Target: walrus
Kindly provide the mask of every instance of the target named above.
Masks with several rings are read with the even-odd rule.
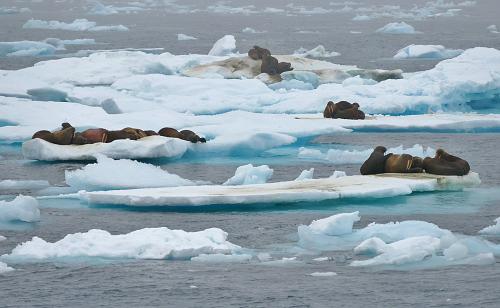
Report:
[[[153,130],[145,130],[144,133],[148,136],[152,136],[159,135],[158,133]]]
[[[38,138],[54,144],[63,145],[68,145],[72,143],[73,137],[75,132],[75,128],[68,123],[62,123],[62,129],[57,131],[51,132],[46,130],[38,131],[32,136],[32,140]]]
[[[188,130],[183,130],[179,132],[182,137],[181,138],[181,139],[192,142],[193,143],[201,142],[202,143],[206,143],[206,139],[204,138],[199,137],[197,134],[192,131]]]
[[[124,139],[137,140],[142,138],[147,137],[147,135],[143,130],[135,128],[127,127],[125,128],[120,130],[112,131],[108,131],[107,136],[107,143],[114,142],[112,141]]]
[[[278,67],[278,61],[275,57],[268,55],[270,56],[264,56],[262,59],[261,69],[261,73],[266,73],[270,75],[275,75],[279,74]]]
[[[180,134],[176,129],[168,127],[161,128],[158,132],[159,135],[164,137],[177,138],[181,139],[181,135]]]
[[[325,118],[333,118],[333,115],[336,109],[335,105],[336,104],[331,101],[329,101],[326,106],[323,112],[324,119]]]
[[[470,171],[470,167],[469,163],[465,160],[447,153],[442,149],[437,149],[436,153],[434,158],[426,157],[423,161],[423,167],[426,172],[431,174],[444,175],[451,175],[462,176],[468,174]]]
[[[414,157],[408,154],[404,154],[398,155],[392,154],[387,157],[385,164],[385,168],[384,173],[422,173],[424,169],[423,168],[423,160],[419,157]]]
[[[278,65],[278,73],[280,74],[284,72],[291,71],[294,69],[291,67],[291,63],[287,62],[279,62]]]
[[[106,129],[101,128],[97,128],[93,129],[88,129],[82,132],[76,132],[73,140],[73,144],[80,145],[89,144],[100,143],[100,142],[104,143],[108,142],[108,133],[109,133]]]
[[[359,172],[363,175],[380,174],[385,172],[385,166],[387,158],[392,155],[392,153],[385,155],[385,152],[388,150],[382,146],[377,146],[373,151],[370,156],[362,165]]]
[[[345,119],[360,120],[365,119],[365,113],[360,110],[359,109],[359,104],[355,103],[353,103],[351,108],[345,109],[339,109],[335,112],[333,114],[333,118],[340,118]]]
[[[271,52],[267,49],[259,47],[260,46],[255,45],[253,48],[248,51],[248,56],[254,60],[259,60],[263,59],[263,57],[267,56],[271,56]]]

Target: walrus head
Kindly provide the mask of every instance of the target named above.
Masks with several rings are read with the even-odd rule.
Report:
[[[437,159],[441,159],[441,157],[447,154],[443,149],[440,149],[436,150],[435,158]]]
[[[62,128],[64,129],[72,127],[72,125],[67,122],[65,122],[61,124]]]
[[[377,146],[374,150],[374,152],[378,152],[385,153],[387,151],[386,147],[382,146]]]
[[[355,102],[355,103],[352,104],[352,107],[356,109],[359,109],[360,105],[359,104]]]

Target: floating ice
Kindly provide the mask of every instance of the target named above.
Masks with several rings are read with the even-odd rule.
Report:
[[[0,201],[0,221],[5,222],[21,221],[26,222],[34,222],[40,220],[40,212],[38,206],[38,201],[32,197],[19,195],[12,201]]]
[[[7,7],[0,7],[0,15],[5,14],[14,14],[31,12],[32,11],[28,8]]]
[[[213,56],[225,56],[229,54],[234,53],[236,50],[236,41],[233,35],[226,35],[220,39],[214,44],[212,48],[209,52],[208,55]]]
[[[196,185],[194,182],[180,177],[156,166],[127,159],[115,160],[102,155],[96,155],[97,163],[87,165],[80,169],[72,171],[65,170],[65,180],[68,185],[78,190],[88,190],[126,189],[135,188],[162,187]]]
[[[197,40],[197,38],[195,37],[180,33],[178,34],[177,35],[177,39],[180,41],[193,40]]]
[[[323,45],[318,45],[318,46],[310,50],[304,49],[306,48],[301,48],[295,51],[294,54],[295,55],[303,57],[307,57],[326,58],[333,57],[341,55],[340,54],[340,53],[332,51],[331,52],[327,51]]]
[[[382,198],[406,195],[416,192],[424,192],[440,190],[458,190],[479,185],[480,181],[478,174],[472,172],[463,177],[451,176],[439,176],[427,174],[388,174],[373,176],[345,176],[337,178],[315,179],[304,181],[293,181],[259,184],[233,186],[221,185],[209,185],[122,190],[91,192],[82,192],[79,197],[91,203],[100,204],[112,204],[134,206],[177,206],[181,205],[190,206],[232,204],[277,203],[308,201],[318,201],[345,198]]]
[[[265,183],[272,177],[273,173],[273,169],[269,168],[269,166],[265,165],[255,167],[251,164],[240,166],[236,169],[234,176],[227,180],[223,185],[240,185],[261,184]]]
[[[303,170],[300,174],[295,180],[296,181],[298,181],[309,180],[313,178],[314,170],[314,168],[310,168],[309,170]]]
[[[357,15],[351,19],[354,21],[368,21],[373,19],[373,18],[367,15]]]
[[[310,85],[310,90],[311,90],[318,87],[320,82],[319,77],[316,73],[308,71],[303,71],[295,70],[293,71],[284,72],[280,75],[284,81],[291,81],[296,80],[304,83],[305,84]]]
[[[86,19],[75,19],[73,22],[69,23],[52,20],[51,21],[47,21],[35,19],[29,19],[23,26],[24,29],[46,29],[57,30],[80,31],[128,31],[129,29],[122,25],[101,26],[97,26],[97,23]]]
[[[0,191],[3,190],[11,190],[30,189],[37,190],[49,187],[50,185],[48,181],[42,180],[3,180],[1,181],[0,182]]]
[[[487,29],[489,32],[497,34],[500,33],[498,30],[497,26],[495,25],[491,25],[487,27]]]
[[[413,44],[400,49],[394,57],[396,59],[422,58],[427,59],[446,59],[455,57],[463,53],[463,50],[459,49],[448,49],[441,45],[415,45]]]
[[[328,277],[335,276],[338,274],[334,272],[314,272],[308,275],[311,275],[309,276],[318,277]]]
[[[56,52],[56,47],[50,44],[42,42],[30,41],[17,41],[15,42],[0,42],[0,57],[9,56],[40,56],[51,55]]]
[[[95,160],[95,155],[102,154],[108,157],[117,159],[122,158],[136,159],[143,158],[173,158],[182,156],[188,150],[188,143],[183,140],[158,136],[151,136],[136,140],[116,140],[110,143],[100,143],[84,145],[59,145],[53,144],[41,139],[34,139],[24,142],[22,148],[23,154],[26,159],[31,159],[48,161],[67,160]]]
[[[389,23],[375,31],[381,33],[394,34],[412,34],[419,33],[415,31],[414,27],[404,22],[392,22],[394,23]]]
[[[346,172],[342,171],[338,171],[336,169],[330,177],[328,178],[333,179],[334,179],[347,176]]]
[[[495,219],[496,224],[486,227],[479,231],[480,234],[491,235],[500,235],[500,217],[499,217]]]
[[[3,236],[1,235],[0,235],[0,241],[3,241],[7,239]]]
[[[145,228],[125,234],[113,235],[103,230],[93,229],[83,233],[68,234],[62,239],[54,243],[48,242],[38,237],[34,237],[30,240],[17,246],[11,253],[1,256],[1,260],[20,261],[30,261],[53,260],[75,258],[138,259],[148,259],[187,260],[203,254],[230,254],[237,251],[241,248],[227,241],[227,233],[217,228],[212,228],[196,232],[189,232],[182,230],[173,230],[163,227],[161,228]]]
[[[316,233],[328,235],[333,236],[348,234],[352,233],[352,229],[354,222],[360,221],[359,211],[351,213],[345,213],[334,215],[324,219],[314,220],[309,226],[309,230]]]
[[[209,262],[220,263],[233,262],[238,263],[249,262],[252,258],[252,256],[248,254],[201,254],[197,256],[192,258],[191,257],[191,261],[202,262]]]
[[[15,270],[11,267],[10,267],[6,264],[2,262],[0,262],[0,274],[12,271]]]
[[[261,33],[265,33],[268,31],[259,31],[254,29],[250,27],[247,27],[241,30],[243,31],[240,32],[245,33],[256,34]]]

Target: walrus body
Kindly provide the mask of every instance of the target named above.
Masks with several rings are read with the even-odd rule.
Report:
[[[267,49],[263,48],[260,47],[255,45],[252,49],[249,50],[248,55],[248,56],[254,60],[261,60],[266,56],[271,56],[271,52]]]
[[[279,62],[276,58],[269,55],[262,58],[261,71],[261,73],[266,73],[270,75],[274,75],[279,74],[278,65]]]
[[[363,175],[368,175],[384,173],[385,171],[385,167],[386,161],[391,154],[384,155],[387,150],[384,146],[377,146],[374,150],[370,156],[363,164],[360,169],[360,173]]]
[[[116,140],[124,139],[137,140],[148,136],[143,130],[135,128],[128,127],[121,130],[111,131],[108,132],[107,137],[107,141],[105,142],[112,142]]]
[[[452,175],[461,176],[465,175],[469,173],[470,169],[468,162],[460,158],[449,154],[442,149],[438,149],[434,158],[426,157],[423,161],[423,166],[427,173],[435,174],[440,175]]]
[[[164,127],[158,131],[158,134],[161,136],[173,138],[179,138],[180,140],[180,133],[176,129],[168,127]]]
[[[192,143],[196,143],[200,142],[202,143],[206,143],[206,139],[204,138],[199,137],[197,134],[190,130],[184,130],[180,131],[180,132],[173,128],[167,127],[160,129],[158,133],[160,135],[165,137],[176,138],[192,142]]]
[[[92,144],[102,142],[104,143],[107,142],[108,132],[106,129],[98,128],[94,129],[88,129],[84,131],[79,133],[75,133],[73,144],[81,145],[86,144]]]
[[[359,103],[350,103],[346,101],[339,101],[338,103],[334,103],[330,100],[327,104],[323,113],[324,118],[333,118],[350,119],[357,120],[361,119],[365,119],[365,114],[359,108]]]
[[[421,157],[414,157],[408,154],[397,155],[393,154],[387,157],[385,164],[385,168],[384,173],[423,173],[423,165]]]
[[[284,72],[291,71],[294,69],[291,67],[291,63],[287,62],[279,62],[278,65],[278,73],[280,74]]]
[[[68,123],[63,123],[61,130],[56,131],[52,132],[45,130],[39,131],[35,133],[32,137],[32,139],[39,138],[54,144],[63,145],[67,145],[71,144],[74,136],[75,128],[70,126],[66,125]]]

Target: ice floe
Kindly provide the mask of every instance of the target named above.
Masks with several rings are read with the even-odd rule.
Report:
[[[273,173],[273,169],[269,168],[269,166],[265,165],[255,167],[251,164],[246,164],[248,165],[243,165],[238,167],[235,172],[235,175],[222,184],[225,185],[240,185],[261,184],[265,183],[272,177]]]
[[[316,201],[345,198],[378,198],[391,197],[410,194],[414,192],[426,192],[440,190],[458,190],[479,185],[480,181],[478,174],[472,172],[463,177],[451,176],[439,176],[428,174],[388,174],[373,176],[344,176],[335,178],[315,179],[304,181],[293,181],[259,184],[233,186],[223,185],[207,185],[123,190],[88,192],[81,192],[80,197],[88,202],[98,204],[112,204],[134,206],[165,206],[190,205],[194,206],[207,205],[298,202],[303,201]]]
[[[151,136],[136,140],[116,140],[110,143],[100,143],[84,145],[61,145],[53,144],[41,139],[34,139],[24,142],[22,146],[22,151],[25,158],[30,159],[47,161],[70,160],[95,160],[96,155],[101,154],[111,158],[119,159],[122,158],[136,159],[145,158],[175,158],[183,155],[188,150],[188,142],[179,139],[156,136]]]
[[[446,59],[455,57],[464,52],[460,49],[448,49],[441,45],[417,45],[413,44],[400,49],[393,58],[398,59],[409,59],[413,58],[428,59]]]
[[[180,33],[178,34],[177,35],[177,39],[180,41],[193,40],[197,40],[197,38],[195,37]]]
[[[418,33],[413,26],[410,25],[404,22],[392,22],[394,23],[389,23],[382,27],[376,30],[376,32],[380,33],[395,34],[414,34]]]
[[[411,221],[393,222],[382,224],[372,223],[362,229],[353,229],[353,223],[360,221],[359,212],[336,214],[326,218],[314,221],[308,226],[303,225],[298,227],[299,245],[308,249],[329,251],[353,249],[355,254],[365,256],[365,259],[351,261],[351,266],[392,266],[399,269],[410,268],[424,268],[465,264],[480,265],[495,263],[495,256],[500,256],[500,246],[477,237],[455,234],[448,230],[439,228],[437,225],[423,221]]]
[[[208,55],[213,56],[225,56],[234,53],[236,50],[236,41],[234,36],[232,35],[226,35],[222,37],[222,38],[215,42],[212,48],[209,52]]]
[[[313,179],[314,172],[314,168],[310,168],[309,170],[303,170],[300,174],[295,180],[296,181],[300,181]]]
[[[499,217],[495,219],[496,224],[486,227],[479,231],[480,234],[489,235],[500,235],[500,217]]]
[[[99,154],[100,155],[96,155],[97,163],[84,166],[83,168],[71,171],[65,170],[65,179],[67,184],[77,190],[88,190],[126,189],[135,188],[162,187],[196,185],[196,183],[171,173],[156,166],[149,164],[127,159],[115,160]]]
[[[0,57],[25,56],[44,56],[53,55],[57,51],[61,50],[65,50],[65,45],[84,45],[95,44],[95,39],[85,39],[63,40],[55,38],[49,38],[42,41],[22,41],[4,42],[0,42]]]
[[[332,57],[338,56],[341,54],[340,53],[333,51],[327,51],[325,47],[322,45],[318,45],[318,46],[310,50],[304,49],[306,48],[301,48],[295,51],[294,54],[295,55],[303,57],[327,58]]]
[[[248,262],[252,259],[252,255],[248,254],[222,254],[218,253],[216,254],[201,254],[195,257],[191,257],[191,261],[200,262],[224,263],[228,262],[233,263],[237,263]]]
[[[487,29],[490,33],[492,33],[496,34],[500,33],[498,30],[497,26],[493,24],[493,25],[488,26]]]
[[[308,275],[311,275],[309,276],[318,277],[330,277],[335,276],[338,274],[334,272],[314,272]]]
[[[228,234],[221,229],[213,228],[195,232],[189,232],[182,230],[172,230],[165,227],[159,228],[146,228],[123,234],[112,234],[104,230],[94,229],[81,233],[68,234],[61,240],[54,242],[48,242],[41,238],[35,236],[29,241],[20,244],[9,253],[0,257],[3,261],[28,262],[66,260],[88,258],[115,259],[131,259],[186,260],[205,254],[231,254],[240,250],[240,247],[227,241]]]
[[[28,222],[35,222],[40,220],[40,212],[38,206],[38,201],[33,197],[18,195],[14,200],[10,201],[4,201],[0,200],[0,222],[13,222],[17,221]]]
[[[6,179],[8,180],[1,180],[0,183],[0,191],[5,190],[12,190],[27,189],[38,190],[49,187],[50,185],[48,181],[44,180],[12,180]]]
[[[244,33],[255,34],[266,33],[267,31],[263,30],[265,31],[261,31],[255,30],[256,29],[249,27],[247,27],[241,30],[243,31],[240,32]]]
[[[34,19],[29,19],[23,26],[24,29],[47,29],[56,30],[79,31],[127,31],[129,30],[126,26],[120,25],[98,26],[96,22],[90,21],[86,19],[75,19],[73,22],[69,23],[53,20],[49,21]]]
[[[12,267],[10,267],[6,264],[2,262],[0,262],[0,274],[10,272],[14,270]]]

